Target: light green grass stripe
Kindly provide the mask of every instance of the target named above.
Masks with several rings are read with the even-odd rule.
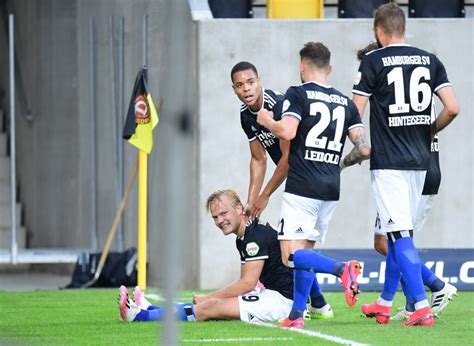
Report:
[[[344,345],[359,346],[369,346],[369,345],[356,342],[356,341],[349,340],[334,336],[328,335],[318,332],[309,330],[293,328],[287,328],[286,330],[306,335],[323,339],[340,344]],[[255,324],[262,326],[273,328],[276,328],[277,326],[273,324],[269,323],[261,322],[255,322]]]

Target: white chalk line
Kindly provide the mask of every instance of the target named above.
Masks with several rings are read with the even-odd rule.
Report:
[[[286,328],[286,330],[306,335],[323,339],[337,343],[342,345],[361,346],[369,346],[369,345],[361,343],[355,341],[342,338],[321,333],[316,331],[302,329],[294,328]],[[255,322],[254,324],[258,325],[272,328],[276,328],[277,326],[273,324],[264,322]]]
[[[293,340],[293,338],[283,337],[254,337],[252,338],[227,338],[205,339],[188,339],[180,340],[184,343],[195,343],[199,342],[199,343],[203,342],[207,343],[228,342],[252,341],[286,341]]]
[[[147,299],[156,301],[160,302],[164,301],[164,298],[161,296],[157,294],[153,293],[146,293],[145,296]],[[193,297],[191,296],[183,296],[179,297],[181,298],[179,302],[176,303],[180,303],[182,299],[185,302],[191,302]]]
[[[157,294],[151,293],[148,293],[144,294],[145,298],[156,301],[164,301],[164,298]]]

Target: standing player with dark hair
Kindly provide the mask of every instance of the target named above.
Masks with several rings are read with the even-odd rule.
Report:
[[[291,140],[288,175],[282,205],[279,238],[282,251],[282,261],[295,269],[294,304],[289,316],[282,322],[281,327],[295,327],[300,328],[304,327],[303,313],[309,296],[312,307],[321,310],[329,306],[324,299],[314,273],[329,273],[339,277],[345,289],[346,302],[353,307],[358,296],[357,277],[361,271],[358,261],[341,262],[321,255],[313,250],[316,241],[323,242],[327,231],[329,222],[339,199],[340,189],[340,170],[344,167],[359,163],[370,156],[370,147],[365,139],[364,128],[357,110],[352,101],[334,88],[328,85],[327,78],[332,69],[330,62],[330,51],[321,43],[308,42],[300,51],[300,72],[303,85],[290,87],[286,93],[281,121],[274,120],[270,111],[261,110],[256,120],[281,139]],[[341,157],[346,136],[354,143],[354,148],[342,161]]]
[[[434,319],[424,290],[422,264],[412,239],[416,212],[419,205],[429,161],[430,151],[430,144],[436,133],[442,130],[455,118],[459,111],[457,101],[443,65],[435,55],[408,45],[405,40],[405,13],[396,3],[389,3],[377,8],[374,20],[374,30],[377,43],[382,48],[368,53],[361,62],[357,79],[353,89],[353,100],[362,115],[370,98],[370,118],[372,151],[371,158],[372,187],[380,221],[388,235],[388,249],[384,287],[380,297],[376,303],[363,305],[362,310],[367,317],[376,317],[377,323],[389,323],[391,306],[401,275],[404,279],[406,300],[415,302],[415,311],[404,325],[419,325],[430,326],[434,324]],[[431,109],[433,92],[439,97],[444,106],[435,121],[431,123]]]
[[[415,232],[422,229],[424,224],[437,196],[441,180],[441,172],[439,162],[439,157],[438,134],[436,134],[431,145],[431,150],[428,170],[427,171],[420,202],[416,210],[413,227]],[[441,280],[424,265],[422,263],[422,274],[423,282],[432,292],[430,304],[434,316],[438,317],[442,310],[446,307],[457,292],[456,287],[448,283]],[[378,217],[377,216],[374,227],[374,249],[385,257],[388,253],[387,234]],[[408,320],[415,309],[414,302],[407,301],[405,307],[390,319],[403,321]],[[357,57],[360,62],[366,54],[380,47],[374,42],[372,42],[364,48],[357,51]],[[431,113],[431,122],[435,121],[437,115],[433,99]],[[405,284],[402,277],[401,282],[403,289]]]
[[[270,196],[282,183],[286,178],[288,167],[288,160],[289,142],[277,138],[266,128],[257,123],[256,119],[258,111],[262,109],[270,110],[279,116],[284,96],[279,92],[263,88],[261,81],[255,66],[248,62],[243,61],[236,64],[231,71],[232,86],[236,95],[243,103],[240,110],[241,114],[241,125],[249,140],[251,157],[250,164],[250,177],[247,200],[245,208],[248,215],[253,219],[259,218],[268,203]],[[273,174],[262,191],[267,165],[267,151],[276,166]]]

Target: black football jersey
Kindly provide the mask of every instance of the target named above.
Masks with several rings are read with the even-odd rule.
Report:
[[[441,181],[441,173],[439,161],[439,135],[437,134],[431,144],[431,151],[429,160],[429,164],[425,179],[422,195],[433,195],[438,193],[439,188]],[[431,121],[434,122],[437,116],[434,100],[433,100],[431,116]]]
[[[432,95],[441,88],[450,85],[444,66],[435,55],[406,44],[390,45],[370,52],[363,57],[356,80],[352,90],[354,94],[370,97],[370,128],[372,149],[371,153],[371,169],[427,170],[429,163],[431,135],[430,134]]]
[[[277,231],[272,228],[269,224],[262,224],[255,220],[248,223],[245,230],[244,236],[240,238],[236,238],[236,246],[241,258],[241,263],[244,264],[251,261],[261,260],[265,261],[263,269],[259,279],[262,284],[268,289],[277,291],[285,297],[289,299],[293,300],[293,271],[283,265],[281,258],[280,244],[277,238]]]
[[[439,143],[438,136],[436,136],[431,144],[431,151],[429,160],[429,164],[425,179],[424,187],[423,188],[422,195],[431,195],[438,194],[439,188],[441,181],[441,173],[439,161]]]
[[[275,165],[278,163],[281,157],[281,152],[278,138],[266,128],[258,124],[256,120],[257,112],[253,112],[249,107],[244,104],[243,103],[240,110],[241,114],[241,124],[242,128],[246,134],[249,141],[259,140],[270,156]],[[281,107],[284,97],[281,93],[268,89],[263,89],[263,108],[274,112],[274,119],[280,119],[281,115]]]
[[[291,141],[289,157],[289,168],[285,191],[300,196],[322,200],[338,200],[340,192],[340,171],[339,164],[348,130],[354,127],[363,126],[357,108],[351,100],[334,88],[314,82],[310,82],[290,87],[286,93],[281,116],[293,116],[300,121],[295,138]]]

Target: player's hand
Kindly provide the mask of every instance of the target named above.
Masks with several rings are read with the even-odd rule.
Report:
[[[198,304],[203,302],[209,299],[209,297],[205,295],[201,295],[193,294],[193,304]]]
[[[257,117],[257,119],[256,119],[259,125],[266,126],[270,120],[273,120],[273,112],[268,110],[264,108],[263,108],[258,112]]]
[[[253,201],[249,201],[245,204],[244,209],[244,215],[248,216],[249,218],[251,215],[251,211],[253,207]]]
[[[250,210],[249,216],[253,219],[259,219],[261,215],[261,214],[266,207],[268,203],[269,199],[269,196],[267,196],[260,194],[257,198],[255,202]]]

